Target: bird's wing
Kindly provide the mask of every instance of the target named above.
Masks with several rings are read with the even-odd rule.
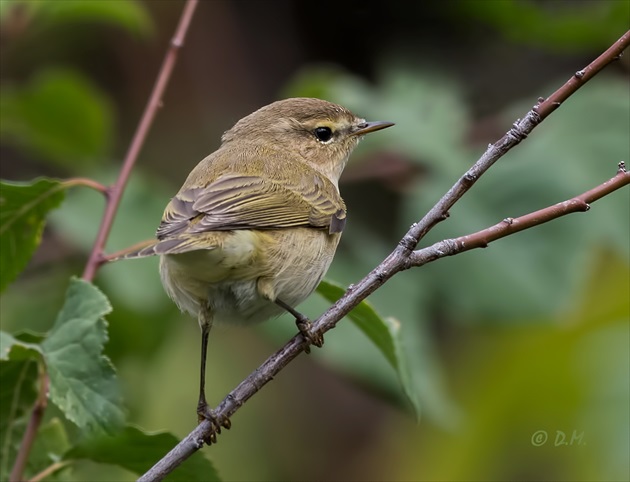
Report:
[[[332,233],[341,232],[345,224],[346,214],[345,206],[332,183],[319,174],[314,173],[307,183],[303,178],[296,182],[285,180],[272,180],[250,175],[226,174],[220,176],[207,186],[183,190],[174,197],[166,208],[162,221],[157,231],[157,238],[161,240],[176,236],[214,231],[248,229],[277,229],[303,226],[327,229]]]

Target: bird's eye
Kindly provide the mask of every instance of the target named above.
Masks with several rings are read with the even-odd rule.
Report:
[[[318,127],[314,130],[314,134],[319,141],[323,142],[327,142],[331,140],[333,136],[333,134],[332,130],[328,127]]]

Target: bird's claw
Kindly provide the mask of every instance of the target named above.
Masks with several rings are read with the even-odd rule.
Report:
[[[198,423],[208,420],[212,425],[211,432],[202,439],[208,445],[210,445],[217,442],[217,437],[221,432],[221,428],[230,429],[231,427],[231,422],[229,418],[216,415],[214,410],[211,409],[205,404],[200,403],[197,408]]]
[[[322,335],[318,333],[314,333],[311,331],[312,325],[311,321],[305,317],[296,320],[296,324],[300,332],[304,338],[307,344],[304,350],[307,354],[310,353],[310,345],[314,345],[318,347],[322,347],[324,343],[324,339]]]

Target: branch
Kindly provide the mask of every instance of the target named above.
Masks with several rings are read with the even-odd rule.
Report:
[[[527,113],[523,119],[517,119],[510,130],[500,139],[493,144],[490,144],[485,152],[480,158],[452,187],[424,217],[421,221],[411,228],[405,237],[411,237],[406,242],[409,250],[413,250],[420,240],[439,222],[448,216],[448,211],[496,161],[527,137],[533,130],[540,123],[589,80],[609,64],[619,59],[623,52],[630,44],[630,31],[628,31],[596,59],[583,69],[575,73],[569,80],[546,99],[540,97],[537,104]]]
[[[98,268],[104,262],[103,251],[108,236],[125,187],[138,155],[159,108],[162,104],[162,97],[169,81],[176,62],[179,49],[183,46],[185,37],[197,4],[199,0],[187,0],[174,36],[171,41],[143,115],[128,149],[119,175],[114,185],[108,188],[109,194],[106,207],[96,239],[92,249],[82,277],[88,281],[93,279]]]
[[[626,169],[625,163],[621,162],[619,165],[617,175],[604,183],[576,197],[517,218],[507,218],[495,225],[472,234],[452,239],[443,240],[433,245],[413,252],[407,259],[405,268],[418,267],[440,258],[457,254],[473,249],[487,247],[491,242],[575,212],[587,212],[590,208],[590,204],[623,187],[630,184],[630,173]]]
[[[494,163],[520,142],[564,101],[607,65],[617,59],[630,43],[630,30],[612,46],[584,69],[576,74],[546,100],[542,100],[521,120],[517,120],[506,134],[495,143],[490,145],[478,161],[467,171],[420,221],[412,226],[392,253],[363,279],[348,289],[346,293],[312,324],[312,332],[322,335],[333,327],[356,306],[395,274],[410,267],[410,259],[416,259],[423,250],[414,251],[419,241],[439,222],[448,217],[448,211]],[[214,412],[219,420],[226,419],[233,415],[239,408],[306,348],[302,335],[296,335],[229,393]],[[137,481],[144,482],[161,480],[195,452],[215,433],[211,421],[202,422],[185,438]],[[628,183],[628,175],[620,164],[620,173],[612,180],[578,197],[592,202]],[[519,219],[518,229],[506,228],[497,239],[532,226],[522,226],[526,217],[529,224],[533,221],[527,217],[537,215],[537,212]],[[559,216],[562,209],[557,206],[549,207],[553,212],[545,222]],[[577,202],[575,210],[584,209],[584,202]]]
[[[40,365],[39,388],[39,392],[34,406],[31,413],[27,427],[21,442],[9,479],[10,482],[18,482],[22,480],[22,476],[33,444],[39,427],[43,418],[47,403],[48,388],[49,384],[49,379],[44,367]]]
[[[104,262],[103,249],[112,225],[125,187],[133,167],[153,121],[161,104],[161,100],[173,70],[179,49],[183,46],[184,40],[195,10],[198,0],[187,0],[174,35],[170,43],[147,105],[127,152],[118,178],[113,186],[106,187],[99,183],[88,179],[79,178],[66,181],[68,186],[81,185],[90,187],[106,195],[106,207],[97,236],[82,276],[84,280],[92,281],[99,266]],[[22,480],[25,466],[36,435],[42,420],[45,408],[49,382],[48,374],[44,372],[41,377],[40,384],[40,394],[29,419],[28,425],[21,442],[10,477],[11,482]]]
[[[94,180],[87,178],[72,178],[64,181],[62,183],[64,186],[69,187],[81,186],[88,187],[97,191],[107,197],[109,192],[108,188],[102,184]]]
[[[59,461],[52,464],[30,479],[29,478],[28,482],[40,482],[50,476],[54,474],[70,464],[70,461]]]

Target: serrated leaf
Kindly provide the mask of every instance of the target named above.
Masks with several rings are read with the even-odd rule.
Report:
[[[41,236],[45,222],[45,217],[49,211],[59,206],[64,198],[64,185],[58,181],[42,178],[29,183],[15,183],[4,181],[0,181],[0,264],[2,268],[0,272],[0,292],[4,289],[25,267],[41,240]]]
[[[88,440],[78,445],[65,454],[64,459],[68,460],[79,459],[88,459],[95,462],[120,466],[137,474],[142,474],[147,471],[179,442],[177,438],[169,433],[148,434],[135,427],[128,426],[114,437],[106,436]],[[167,481],[206,482],[221,481],[212,463],[204,457],[202,453],[197,452],[163,480]]]
[[[364,300],[347,315],[351,320],[375,345],[394,369],[404,392],[416,414],[420,414],[420,407],[419,398],[412,383],[404,351],[404,347],[400,334],[400,322],[393,318],[384,318],[379,315],[369,302]],[[343,287],[328,280],[323,280],[316,289],[319,294],[331,302],[336,302],[346,291]]]
[[[0,480],[7,480],[26,426],[25,417],[29,412],[33,405],[37,396],[36,384],[38,372],[37,363],[32,360],[24,360],[20,361],[0,361],[0,368]]]
[[[123,425],[125,416],[122,404],[120,390],[114,370],[108,358],[103,355],[103,347],[107,340],[107,324],[103,317],[112,310],[106,297],[92,284],[84,280],[72,279],[67,293],[65,302],[48,337],[41,345],[50,378],[50,398],[62,411],[66,417],[81,428],[93,433],[113,433]]]
[[[0,138],[4,141],[26,150],[34,152],[42,158],[63,166],[82,164],[97,160],[105,155],[110,144],[113,130],[113,116],[110,102],[97,87],[88,80],[75,72],[62,70],[41,71],[29,84],[23,87],[5,87],[1,90],[0,105]]]

